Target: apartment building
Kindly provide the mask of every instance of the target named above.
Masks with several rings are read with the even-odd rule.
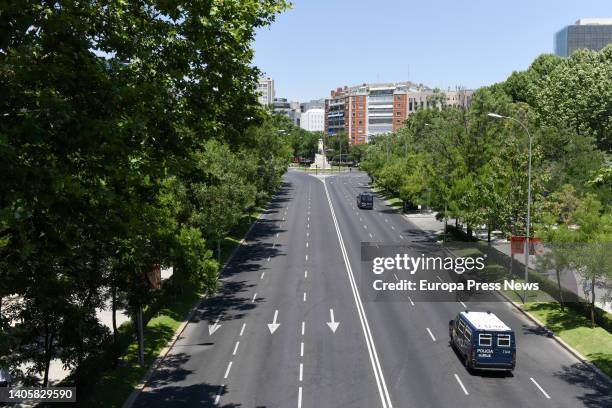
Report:
[[[572,25],[568,25],[555,34],[554,41],[554,49],[556,54],[563,57],[568,57],[574,51],[578,49],[587,49],[597,51],[612,43],[612,18],[583,18],[578,20]]]
[[[320,108],[311,108],[301,114],[300,121],[300,127],[305,130],[309,131],[318,132],[323,132],[324,128],[324,109]]]
[[[330,98],[325,100],[325,132],[330,135],[336,134],[342,131],[346,132],[351,144],[358,144],[367,143],[372,136],[393,132],[403,127],[408,116],[419,109],[449,106],[468,106],[471,99],[472,91],[459,89],[443,91],[433,90],[421,84],[416,84],[409,82],[366,84],[350,87],[337,88],[331,91]]]
[[[274,80],[268,77],[260,77],[257,84],[258,100],[260,104],[267,106],[273,105],[275,96],[274,85]]]

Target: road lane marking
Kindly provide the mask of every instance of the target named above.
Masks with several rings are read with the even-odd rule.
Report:
[[[223,384],[219,386],[218,391],[215,397],[214,404],[214,405],[218,405],[220,400],[221,394],[225,386],[224,384]]]
[[[460,301],[459,302],[464,308],[468,308],[467,307],[464,302]]]
[[[303,380],[303,363],[300,363],[299,372],[299,381],[302,382]]]
[[[457,381],[462,389],[465,395],[469,395],[469,394],[459,377],[455,372],[454,376]]]
[[[364,229],[367,229],[367,226],[365,224],[363,225]]]
[[[394,273],[394,276],[397,281],[399,281],[399,280],[398,276]]]
[[[234,348],[232,355],[234,355],[235,356],[237,352],[238,347],[240,342],[238,341],[237,341]]]
[[[306,279],[308,274],[307,270],[305,270],[304,275],[305,280]]]
[[[273,318],[273,322],[268,324],[267,325],[269,329],[271,334],[272,334],[277,330],[280,325],[280,323],[277,323],[278,314],[278,310],[275,310],[274,316]]]
[[[265,273],[265,271],[261,273],[260,279],[261,281],[264,277]]]
[[[257,295],[257,293],[254,293],[252,300],[252,302],[255,302]]]
[[[279,233],[277,233],[276,235],[277,239],[279,237]]]
[[[233,363],[234,362],[230,361],[227,368],[225,372],[224,379],[227,379]]]
[[[272,246],[272,249],[274,249],[276,244],[276,242],[274,242]]]
[[[270,260],[270,255],[267,259],[267,262],[271,261]]]
[[[410,297],[409,295],[408,298],[412,306],[414,306],[415,305],[411,298]]]
[[[302,387],[300,386],[298,390],[298,408],[301,408],[302,406]]]
[[[309,232],[306,233],[307,237],[309,237]]]
[[[300,357],[303,357],[304,355],[304,342],[301,342],[300,351]]]
[[[355,302],[356,307],[367,346],[370,359],[375,377],[383,408],[392,408],[392,404],[386,384],[382,368],[378,356],[367,318],[359,293],[348,255],[344,243],[337,219],[334,210],[327,186],[324,179],[324,187],[331,213],[333,222],[336,230],[341,250],[345,263],[345,267]]]
[[[304,292],[303,297],[303,301],[306,302],[307,296],[306,292]]]
[[[547,399],[549,399],[551,398],[541,386],[536,382],[534,378],[530,377],[530,379],[543,394]]]
[[[441,282],[444,283],[444,281],[439,277],[441,276],[436,275],[437,279]]]
[[[246,325],[246,323],[243,323],[239,336],[242,336],[244,332]]]
[[[211,335],[215,333],[221,326],[219,323],[221,317],[221,313],[217,318],[215,322],[211,326],[210,323],[208,328],[209,330],[209,335]]]
[[[399,235],[400,239],[404,240],[405,238],[404,239],[403,235]]]
[[[308,261],[308,256],[307,253],[305,256],[305,260]]]
[[[373,237],[372,233],[369,233],[370,238],[374,238]]]
[[[309,246],[308,240],[306,243],[306,247],[310,247]]]
[[[429,328],[426,328],[427,331],[434,342],[436,342],[436,339],[433,334]]]
[[[305,332],[305,323],[306,322],[302,321],[301,326],[301,335],[304,336]]]
[[[388,219],[386,217],[384,221],[387,223],[388,223]]]
[[[391,226],[392,230],[395,230],[395,227],[393,225]]]

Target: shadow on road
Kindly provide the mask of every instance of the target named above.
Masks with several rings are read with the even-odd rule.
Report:
[[[579,386],[585,390],[584,394],[577,397],[585,406],[592,408],[607,408],[612,407],[612,393],[610,393],[610,383],[586,366],[580,363],[577,363],[570,366],[564,366],[562,371],[555,373],[554,375],[561,378],[571,384]]]

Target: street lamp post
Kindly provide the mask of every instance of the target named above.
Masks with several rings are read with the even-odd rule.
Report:
[[[528,144],[528,186],[527,209],[526,227],[525,244],[525,285],[523,303],[526,303],[527,299],[528,268],[529,258],[530,223],[531,192],[532,145],[532,138],[527,126],[522,122],[512,117],[504,116],[494,113],[488,113],[488,116],[495,119],[505,119],[513,121],[519,124],[524,129],[528,136],[529,141]]]

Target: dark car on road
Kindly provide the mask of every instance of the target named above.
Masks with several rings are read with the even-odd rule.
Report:
[[[373,209],[374,197],[371,193],[366,192],[362,192],[357,195],[356,199],[358,208],[363,209]]]

